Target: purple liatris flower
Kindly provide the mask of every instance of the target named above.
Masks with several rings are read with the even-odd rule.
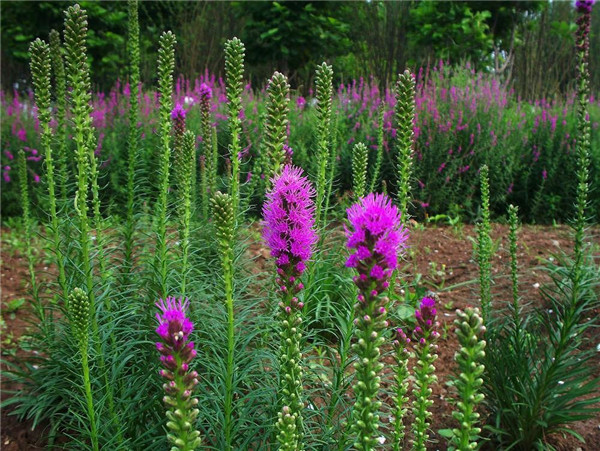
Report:
[[[198,92],[202,100],[207,100],[212,98],[212,90],[209,85],[203,82],[200,86],[199,90]]]
[[[594,0],[577,0],[575,4],[577,11],[581,13],[590,13],[592,9],[593,4],[595,3]]]
[[[380,351],[379,347],[384,343],[383,332],[389,325],[386,319],[388,298],[379,294],[388,286],[389,277],[398,264],[398,254],[407,239],[407,235],[400,222],[400,213],[397,208],[386,195],[371,193],[352,206],[347,210],[349,225],[346,229],[347,245],[353,251],[347,260],[346,266],[356,268],[359,274],[354,279],[358,289],[358,302],[355,306],[356,319],[355,319],[357,343],[353,347],[357,353],[356,374],[357,382],[354,387],[356,398],[353,415],[354,419],[353,431],[355,435],[355,449],[372,449],[376,447],[379,424],[379,374],[383,368],[383,364],[379,362]]]
[[[290,289],[300,290],[303,286],[298,282],[298,278],[306,268],[306,263],[312,255],[313,247],[317,240],[317,236],[314,230],[314,203],[313,199],[315,192],[308,179],[304,176],[301,168],[286,165],[280,174],[273,179],[273,187],[267,195],[267,199],[263,208],[264,226],[263,236],[271,250],[271,255],[275,258],[280,278],[278,282],[282,291]]]
[[[435,299],[428,297],[424,297],[421,302],[418,309],[415,312],[415,316],[418,324],[415,328],[413,334],[416,340],[421,342],[430,337],[434,339],[440,336],[436,329],[438,328],[439,324],[436,319],[437,311],[435,307]]]
[[[406,247],[407,233],[401,224],[400,213],[397,208],[386,195],[371,193],[352,206],[347,211],[348,219],[350,226],[346,227],[347,247],[354,250],[346,261],[346,266],[356,268],[359,274],[354,281],[362,292],[367,287],[379,293],[388,286],[388,280],[392,272],[398,266],[398,253]]]
[[[183,108],[182,104],[177,104],[173,109],[171,112],[171,117],[173,121],[177,124],[177,122],[182,120],[185,121],[185,119],[187,111]]]
[[[173,443],[183,442],[191,449],[200,446],[200,433],[192,428],[199,411],[194,407],[199,401],[191,396],[194,388],[198,383],[198,372],[189,370],[189,365],[197,353],[192,341],[188,341],[193,329],[193,324],[187,317],[188,300],[177,299],[172,296],[164,300],[160,300],[156,305],[161,311],[155,315],[159,324],[155,331],[163,341],[156,343],[157,349],[161,355],[160,360],[164,367],[158,373],[167,381],[162,385],[166,395],[163,400],[167,407],[168,427],[172,430],[168,437]]]

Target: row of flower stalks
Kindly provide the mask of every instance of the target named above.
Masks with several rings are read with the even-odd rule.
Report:
[[[345,232],[349,251],[346,266],[355,270],[354,282],[358,290],[355,312],[354,345],[355,363],[354,406],[349,421],[355,448],[361,450],[375,449],[383,445],[385,438],[380,430],[381,384],[383,365],[380,360],[383,345],[391,336],[395,350],[395,391],[394,422],[390,424],[393,449],[404,449],[405,433],[403,421],[409,402],[409,358],[414,357],[413,385],[411,449],[425,450],[428,439],[432,386],[436,382],[435,367],[439,323],[436,318],[435,300],[429,297],[423,298],[415,312],[416,326],[410,331],[391,327],[386,319],[390,280],[408,240],[408,232],[402,222],[399,210],[386,195],[370,193],[348,208]],[[279,411],[275,427],[280,450],[304,450],[303,410],[306,402],[303,393],[303,357],[301,352],[303,332],[303,275],[310,264],[318,238],[315,228],[315,190],[300,168],[287,164],[271,181],[272,185],[263,208],[264,226],[263,236],[275,260],[280,343],[279,352]],[[162,340],[157,345],[163,367],[159,373],[165,380],[164,386],[170,440],[177,449],[193,449],[202,445],[196,422],[198,412],[192,390],[198,382],[198,373],[190,370],[190,362],[196,354],[191,336],[193,325],[187,317],[188,300],[168,298],[159,302],[158,327],[156,331]],[[465,312],[459,311],[455,325],[461,347],[456,356],[460,374],[454,379],[459,398],[454,415],[459,424],[450,434],[451,449],[477,449],[479,436],[477,405],[484,398],[478,391],[484,366],[480,362],[484,355],[483,325],[478,309],[467,308]],[[229,195],[218,193],[213,202],[214,209],[229,210],[224,224],[218,224],[219,238],[225,241],[234,235],[222,233],[233,228],[232,213]],[[223,219],[223,214],[215,211],[215,218]]]

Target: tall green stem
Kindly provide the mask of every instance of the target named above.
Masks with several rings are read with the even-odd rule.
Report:
[[[30,201],[28,187],[27,169],[25,153],[24,149],[19,149],[18,154],[18,167],[20,194],[20,198],[23,216],[23,221],[25,237],[27,243],[31,243],[32,237],[32,223],[30,211]],[[38,313],[43,313],[43,309],[40,310],[41,305],[39,301],[39,287],[37,281],[34,260],[32,250],[32,246],[26,246],[26,252],[29,272],[32,289],[32,294],[35,306],[38,308]]]
[[[66,204],[67,199],[68,165],[66,151],[66,110],[67,106],[66,95],[66,83],[65,70],[59,31],[51,30],[49,37],[52,64],[55,80],[56,114],[57,125],[56,130],[56,141],[58,144],[56,149],[57,171],[57,184],[60,190],[62,205]]]
[[[412,73],[408,70],[398,76],[396,95],[397,100],[395,114],[397,125],[397,130],[398,192],[398,205],[402,214],[402,220],[405,225],[409,219],[408,210],[410,195],[414,141],[415,91],[415,82]]]
[[[89,327],[90,307],[89,298],[85,292],[79,288],[75,288],[69,295],[69,318],[73,334],[76,338],[81,356],[82,375],[86,400],[88,419],[90,426],[90,438],[93,450],[99,451],[97,424],[92,393],[88,355]]]
[[[182,272],[181,295],[185,297],[186,289],[186,284],[189,270],[188,265],[188,261],[190,245],[189,237],[192,212],[192,191],[194,187],[195,159],[196,151],[195,142],[196,138],[193,132],[188,131],[183,135],[182,152],[182,175],[181,182],[179,187],[180,191],[180,239],[182,251]]]
[[[377,151],[376,158],[371,177],[371,182],[369,188],[369,192],[375,192],[379,184],[379,178],[381,166],[383,158],[384,136],[384,125],[385,103],[383,100],[378,110],[378,118]]]
[[[216,192],[211,200],[216,230],[216,235],[219,242],[224,283],[225,298],[227,313],[227,356],[225,382],[224,421],[225,449],[228,451],[233,449],[233,420],[232,416],[233,410],[233,396],[234,392],[233,379],[235,356],[235,341],[234,302],[233,295],[234,291],[233,258],[233,248],[235,233],[235,214],[233,208],[233,200],[230,195]]]
[[[231,136],[231,142],[229,150],[232,167],[230,189],[230,193],[233,204],[233,212],[237,223],[237,219],[240,201],[239,181],[240,165],[240,160],[239,155],[241,150],[240,141],[240,137],[242,129],[240,116],[241,108],[241,96],[243,88],[242,84],[243,80],[245,48],[243,44],[237,37],[227,41],[225,45],[226,94],[229,103],[228,108],[228,123]]]
[[[86,295],[89,303],[89,316],[91,320],[93,337],[96,344],[96,352],[98,356],[100,373],[104,375],[104,388],[106,392],[110,417],[113,424],[118,432],[118,421],[114,407],[113,388],[108,379],[108,371],[106,371],[105,358],[101,348],[101,338],[96,313],[96,299],[94,289],[94,278],[90,248],[90,230],[88,218],[88,205],[87,200],[89,189],[89,182],[91,177],[94,185],[94,203],[97,227],[100,223],[97,178],[92,176],[97,173],[94,167],[95,159],[93,152],[93,131],[91,114],[91,85],[86,50],[87,20],[86,12],[77,4],[67,9],[65,21],[65,42],[68,85],[71,89],[71,104],[74,136],[73,137],[76,147],[78,175],[78,183],[75,201],[75,209],[79,217],[80,235],[81,265],[87,291]]]
[[[321,227],[323,214],[324,202],[324,198],[327,180],[327,166],[329,161],[330,149],[330,135],[333,89],[332,85],[333,71],[332,67],[324,63],[317,67],[316,74],[316,93],[317,103],[316,107],[317,119],[317,149],[318,169],[316,188],[316,209],[315,214],[317,227]]]
[[[139,39],[138,0],[128,0],[128,30],[129,78],[130,89],[129,108],[128,166],[127,171],[127,189],[126,220],[124,230],[124,266],[123,271],[126,283],[129,282],[133,264],[133,255],[135,224],[134,214],[135,192],[135,168],[138,152],[140,137],[140,131],[138,127],[139,115],[139,96],[140,72],[139,68],[140,60]]]
[[[159,134],[161,149],[159,159],[159,192],[156,209],[156,247],[155,267],[158,272],[158,293],[162,298],[166,298],[168,292],[167,279],[168,273],[166,228],[167,222],[168,195],[169,183],[169,164],[171,152],[170,146],[171,130],[172,125],[170,116],[173,108],[172,92],[173,88],[173,74],[175,66],[175,60],[174,47],[176,43],[176,39],[172,31],[162,32],[160,39],[160,45],[158,53],[158,64],[160,103],[159,112],[160,117]]]
[[[38,116],[41,128],[41,144],[45,154],[46,175],[48,187],[51,227],[52,243],[59,274],[59,283],[63,297],[63,302],[67,301],[68,292],[65,271],[64,259],[61,250],[60,234],[58,221],[55,189],[54,166],[52,147],[52,130],[50,126],[51,116],[50,92],[51,88],[51,68],[50,64],[51,58],[49,45],[37,38],[30,46],[31,61],[30,65],[35,91],[35,98],[38,109]]]
[[[477,228],[478,233],[477,254],[480,276],[480,291],[482,314],[484,325],[488,324],[489,318],[489,312],[491,301],[491,257],[492,251],[490,218],[489,205],[490,198],[489,185],[489,170],[487,165],[483,165],[480,171],[481,197],[482,202],[481,211],[482,217],[481,222]]]

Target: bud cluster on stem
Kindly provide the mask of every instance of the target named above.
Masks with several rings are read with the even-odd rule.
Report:
[[[198,400],[192,397],[193,390],[198,383],[198,373],[190,369],[190,364],[197,352],[194,348],[194,342],[188,340],[193,330],[193,323],[186,317],[188,306],[188,300],[178,299],[170,297],[165,300],[160,300],[156,305],[161,311],[155,315],[159,324],[156,330],[161,339],[156,345],[163,368],[158,372],[165,381],[163,387],[165,394],[163,401],[167,408],[167,426],[171,432],[167,436],[175,450],[190,451],[199,447],[201,443],[200,434],[195,428],[195,422],[199,412],[196,407]]]
[[[429,419],[432,415],[429,409],[434,402],[430,399],[432,392],[431,386],[437,379],[433,363],[437,358],[437,347],[435,343],[439,337],[439,323],[436,319],[437,312],[434,298],[424,297],[415,313],[417,324],[413,331],[413,337],[415,344],[416,365],[413,369],[414,377],[413,396],[414,394],[413,409],[414,415],[412,449],[419,451],[425,451],[428,438]]]

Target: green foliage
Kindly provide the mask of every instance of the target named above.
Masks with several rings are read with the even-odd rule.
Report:
[[[468,2],[419,2],[418,6],[410,11],[411,17],[411,29],[410,38],[416,45],[426,49],[436,59],[448,59],[455,61],[466,59],[480,65],[484,64],[492,49],[492,39],[487,21],[491,18],[491,14],[488,10],[474,11]],[[448,45],[449,41],[453,45]]]
[[[35,243],[31,206],[51,214],[38,233],[50,260],[64,265],[64,276],[48,281],[50,293],[69,293],[68,303],[42,297],[37,284],[33,245],[27,248],[31,283],[34,333],[23,342],[28,357],[7,365],[7,375],[18,387],[2,407],[13,405],[19,418],[30,418],[35,426],[51,421],[52,433],[69,437],[68,448],[164,450],[168,445],[164,428],[202,431],[202,442],[189,446],[213,449],[268,449],[278,440],[282,449],[348,449],[354,441],[357,448],[372,449],[393,435],[395,449],[401,448],[408,400],[408,351],[399,342],[395,356],[381,356],[390,331],[383,310],[389,299],[365,291],[366,306],[351,309],[357,290],[343,267],[346,252],[339,229],[322,214],[319,224],[325,232],[297,298],[273,289],[262,261],[263,244],[250,241],[259,233],[246,215],[235,209],[235,196],[219,193],[218,150],[228,149],[235,181],[250,165],[236,157],[247,143],[250,155],[263,144],[270,149],[268,171],[277,171],[284,157],[283,144],[289,138],[295,162],[309,170],[320,183],[323,213],[327,211],[333,189],[340,194],[333,217],[348,204],[343,192],[353,186],[357,195],[366,193],[368,162],[374,160],[378,170],[369,183],[395,179],[401,173],[400,189],[412,179],[411,170],[395,168],[396,152],[383,152],[392,135],[391,110],[380,104],[384,94],[368,83],[333,97],[331,65],[320,65],[317,75],[317,101],[289,102],[287,78],[277,73],[269,87],[270,104],[243,87],[243,44],[235,39],[226,43],[229,105],[222,102],[223,88],[213,83],[216,127],[212,127],[211,101],[189,111],[190,129],[203,129],[204,163],[211,162],[210,176],[201,177],[202,199],[212,198],[212,221],[193,216],[196,144],[194,132],[183,134],[176,178],[169,177],[175,36],[167,32],[160,37],[158,99],[142,97],[148,116],[138,130],[136,112],[122,113],[128,107],[139,111],[136,88],[129,99],[114,90],[114,109],[130,121],[112,119],[100,158],[114,161],[104,169],[95,151],[101,139],[92,126],[91,81],[86,53],[88,32],[85,12],[77,5],[67,10],[64,51],[67,83],[60,82],[60,38],[53,32],[50,47],[37,40],[32,46],[32,68],[42,139],[27,141],[28,146],[40,143],[47,157],[42,167],[27,162],[21,138],[7,132],[10,147],[18,145],[19,188],[22,194],[24,243]],[[454,433],[456,447],[476,450],[479,433],[475,409],[482,376],[490,418],[488,427],[502,448],[547,449],[544,438],[596,413],[598,380],[588,365],[594,351],[584,338],[594,322],[591,315],[598,307],[597,263],[583,238],[588,187],[594,171],[586,172],[592,136],[587,124],[579,150],[575,259],[549,268],[556,289],[543,292],[554,314],[539,310],[524,318],[518,294],[516,251],[517,209],[510,208],[512,300],[507,311],[487,309],[489,351],[483,376],[481,322],[475,312],[458,313],[461,376],[453,383],[461,395],[454,416],[462,424]],[[200,372],[197,411],[187,417],[175,409],[164,419],[150,306],[159,295],[176,289],[188,296],[198,355],[186,370]],[[400,145],[414,164],[414,178],[434,174],[413,198],[427,191],[456,206],[430,221],[462,215],[457,199],[476,192],[476,175],[455,188],[430,185],[451,145],[468,140],[471,129],[431,134],[422,130],[413,149],[414,79],[406,71],[399,82],[406,84],[398,108]],[[481,223],[477,255],[481,266],[482,302],[490,302],[491,266],[490,215],[508,197],[495,194],[507,174],[530,178],[508,144],[495,148],[482,137],[473,163],[490,162],[481,169]],[[427,443],[436,346],[426,340],[416,346],[413,448],[422,450]],[[52,152],[62,144],[60,97],[70,92],[70,149],[77,164],[77,193],[74,199],[69,184],[53,214]],[[473,79],[465,70],[445,81],[442,66],[436,69],[439,83],[419,87],[434,90],[436,96],[461,96]],[[390,293],[398,303],[392,310],[394,320],[415,320],[410,303],[422,290],[418,275],[413,287],[404,286],[407,294]],[[528,103],[498,109],[476,106],[468,122],[495,123],[498,111],[515,120]],[[136,1],[129,3],[132,84],[140,51],[136,49]],[[51,141],[52,99],[49,76],[51,55],[56,81],[57,147]],[[33,131],[33,117],[25,104],[2,131],[17,123]],[[432,128],[444,125],[430,117],[450,115],[451,104],[438,102],[439,111],[421,112]],[[537,142],[556,143],[563,138],[551,132],[522,134]],[[551,194],[548,183],[532,188],[537,204],[543,206]],[[44,167],[44,183],[37,188],[28,182],[28,172]],[[393,413],[395,422],[378,432],[379,415]],[[128,222],[123,232],[119,215],[127,198]],[[382,406],[377,395],[385,390],[383,399],[395,396],[395,406]],[[559,157],[548,157],[556,172],[567,167]],[[397,7],[378,3],[371,6],[383,15]],[[178,5],[143,6],[143,11],[160,11]],[[381,364],[395,359],[397,367],[383,373]],[[227,129],[221,116],[229,108],[229,133],[215,133]],[[194,90],[183,88],[176,90],[177,100]],[[286,3],[275,7],[293,10],[301,5]],[[242,206],[252,194],[240,189]],[[559,155],[563,145],[544,147]],[[430,267],[443,280],[444,267]],[[8,308],[20,308],[24,300],[16,299]],[[93,224],[89,224],[89,202],[93,208]],[[376,139],[377,155],[368,155]],[[179,242],[169,233],[179,229]],[[403,195],[407,209],[410,188]]]
[[[273,71],[272,65],[290,75],[290,79],[296,84],[303,80],[308,80],[316,62],[314,57],[315,53],[322,59],[343,54],[351,48],[351,41],[346,37],[351,26],[339,17],[344,4],[311,1],[305,2],[241,2],[236,5],[244,19],[244,42],[248,43],[248,63],[260,67],[266,66],[266,71]],[[258,77],[265,77],[266,73],[258,73]]]

